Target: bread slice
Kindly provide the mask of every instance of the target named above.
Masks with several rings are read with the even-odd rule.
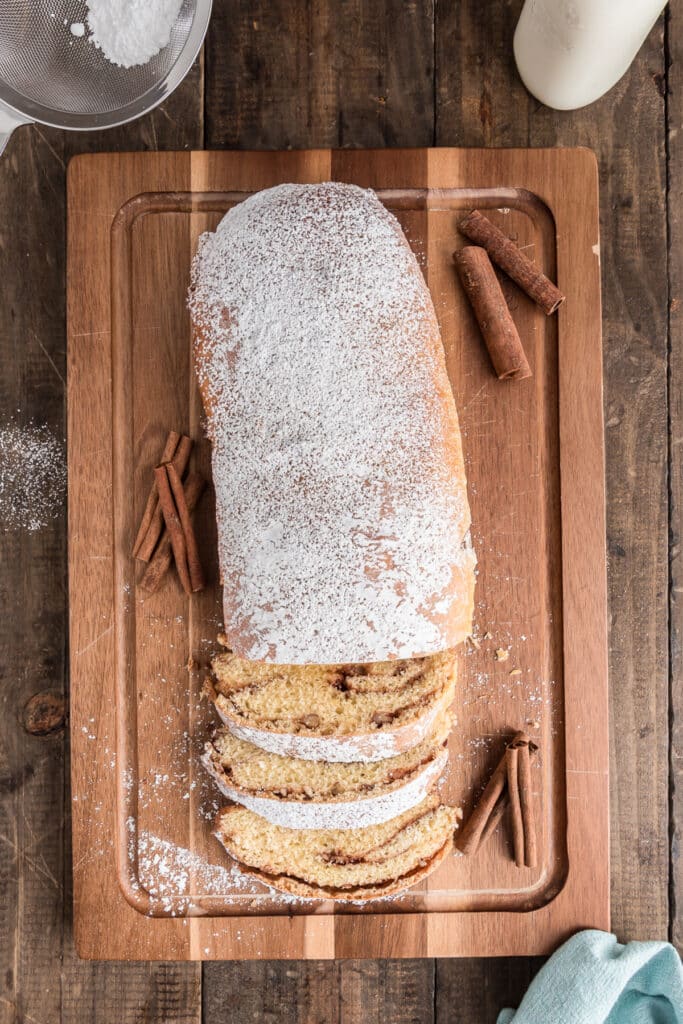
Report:
[[[250,810],[234,805],[220,810],[216,822],[216,835],[227,851],[250,874],[274,888],[298,896],[338,900],[365,900],[389,896],[424,879],[449,853],[456,824],[456,809],[440,804],[438,796],[429,796],[417,807],[379,825],[352,830],[295,830],[272,824]]]
[[[250,662],[227,651],[218,655],[212,663],[214,681],[207,683],[206,691],[229,730],[236,736],[273,753],[308,760],[339,762],[375,761],[396,756],[422,743],[453,701],[456,670],[455,652],[447,651],[417,659],[356,665],[277,665]]]
[[[202,762],[224,795],[259,814],[272,823],[290,828],[333,829],[349,829],[378,824],[389,820],[421,803],[432,789],[445,766],[448,755],[446,746],[450,725],[449,716],[442,716],[430,738],[410,750],[386,761],[347,763],[313,762],[270,753],[234,736],[227,730],[220,730],[205,747]]]

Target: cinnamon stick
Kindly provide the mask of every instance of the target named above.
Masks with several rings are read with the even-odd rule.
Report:
[[[485,249],[475,246],[467,246],[453,253],[459,277],[473,309],[497,376],[500,380],[529,378],[531,373],[521,341],[494,270]]]
[[[155,593],[174,559],[170,535],[165,529],[153,556],[146,568],[139,585],[146,593]],[[194,472],[189,474],[184,484],[184,490],[185,500],[189,513],[192,513],[198,504],[207,482],[199,473]]]
[[[154,473],[157,485],[160,505],[165,525],[170,537],[173,554],[181,584],[188,595],[192,593],[187,560],[185,537],[171,489],[166,464],[155,468]]]
[[[478,848],[482,848],[500,823],[509,805],[509,799],[506,787],[505,788],[493,810],[486,825],[481,834]]]
[[[526,867],[533,868],[537,866],[537,854],[536,831],[533,808],[533,803],[531,790],[530,757],[532,742],[519,746],[518,759],[518,773],[520,804],[524,836],[524,863]]]
[[[547,315],[553,314],[565,299],[563,294],[549,278],[540,271],[536,264],[528,258],[514,242],[508,238],[486,217],[475,209],[458,224],[459,230],[469,239],[485,249],[494,263],[507,273]]]
[[[187,467],[193,447],[193,442],[191,438],[185,435],[181,436],[177,449],[171,461],[179,476],[182,477]]]
[[[166,468],[171,489],[184,535],[187,555],[187,560],[192,592],[201,591],[204,587],[204,577],[199,554],[197,542],[181,479],[173,463],[169,463]]]
[[[158,501],[156,482],[153,479],[133,549],[133,556],[137,557],[145,537],[150,527]],[[168,462],[172,459],[180,440],[180,434],[175,431],[169,431],[160,459],[160,463]]]
[[[518,767],[519,751],[516,746],[510,745],[506,753],[507,775],[507,784],[510,808],[514,857],[517,867],[524,867],[524,831],[519,788]]]
[[[164,521],[160,503],[157,501],[147,532],[140,546],[136,556],[141,561],[149,562],[153,554],[164,527]],[[182,434],[171,460],[181,479],[187,467],[193,446],[193,440]],[[162,460],[162,464],[168,460]]]
[[[504,756],[496,768],[464,827],[458,834],[455,840],[456,847],[464,854],[474,853],[479,848],[484,831],[492,813],[502,796],[506,781],[506,762]]]

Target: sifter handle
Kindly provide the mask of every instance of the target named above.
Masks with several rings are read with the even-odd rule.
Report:
[[[0,155],[3,153],[9,141],[11,135],[16,128],[24,124],[32,123],[30,119],[23,117],[10,108],[0,104]]]

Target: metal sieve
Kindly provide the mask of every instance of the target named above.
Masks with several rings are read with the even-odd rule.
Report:
[[[70,24],[87,22],[86,0],[0,0],[0,153],[13,129],[20,124],[38,122],[63,129],[92,130],[116,126],[140,117],[162,102],[182,81],[191,67],[203,42],[211,12],[212,0],[184,0],[167,46],[146,64],[125,69],[113,64],[86,37],[72,35]]]

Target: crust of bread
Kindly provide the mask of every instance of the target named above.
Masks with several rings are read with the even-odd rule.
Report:
[[[390,880],[384,884],[343,890],[330,887],[317,887],[293,876],[283,875],[269,875],[249,866],[234,858],[244,873],[272,888],[290,895],[308,899],[342,901],[362,902],[391,897],[406,890],[422,881],[434,871],[452,851],[453,841],[451,837],[443,846],[426,864],[418,867],[400,878]]]
[[[201,761],[206,770],[216,783],[223,795],[255,812],[273,824],[293,829],[333,829],[358,828],[386,822],[421,803],[433,788],[447,763],[448,751],[444,748],[406,783],[389,788],[374,796],[360,797],[353,800],[305,801],[281,798],[265,793],[255,793],[239,787],[229,781],[220,763],[220,756],[214,746],[207,742]]]
[[[235,736],[273,753],[309,760],[319,760],[348,763],[358,761],[372,762],[395,756],[413,748],[426,739],[440,715],[446,712],[453,701],[455,692],[455,679],[453,678],[435,702],[413,721],[393,729],[384,727],[372,733],[333,737],[324,737],[287,733],[253,726],[231,711],[222,695],[218,694],[212,682],[207,679],[204,685],[204,692],[213,703],[223,723]]]

